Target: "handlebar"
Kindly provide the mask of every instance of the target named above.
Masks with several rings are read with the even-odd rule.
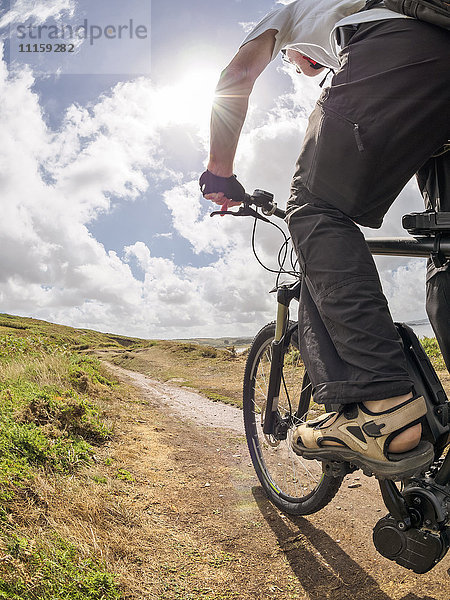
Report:
[[[263,213],[267,216],[275,215],[283,220],[286,216],[286,212],[278,207],[276,203],[273,201],[274,197],[271,193],[260,189],[256,189],[251,196],[246,194],[248,201],[258,207],[261,207]]]
[[[209,215],[212,217],[217,215],[246,216],[252,216],[264,221],[269,221],[251,208],[251,204],[262,209],[262,213],[267,216],[275,215],[277,217],[284,219],[286,215],[285,211],[277,207],[277,204],[273,201],[274,195],[269,192],[257,189],[251,194],[253,195],[245,194],[245,199],[237,211],[228,210],[224,211],[215,211]]]
[[[418,257],[432,257],[436,264],[439,260],[443,264],[450,259],[450,235],[447,230],[441,232],[437,231],[432,235],[422,235],[393,238],[366,238],[367,243],[372,254],[379,255]],[[267,222],[271,222],[259,213],[251,208],[251,204],[262,209],[262,213],[267,216],[273,215],[284,220],[286,212],[278,207],[274,200],[274,194],[257,188],[252,195],[245,194],[245,199],[237,211],[214,211],[210,216],[220,215],[251,216]]]

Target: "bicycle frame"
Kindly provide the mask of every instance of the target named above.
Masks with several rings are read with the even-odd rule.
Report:
[[[450,546],[450,451],[444,458],[440,458],[443,450],[450,442],[450,403],[435,371],[413,331],[404,324],[396,324],[403,343],[409,373],[413,381],[415,391],[425,398],[428,410],[422,424],[423,437],[435,447],[435,460],[426,474],[403,481],[401,492],[394,482],[386,479],[379,479],[381,493],[389,514],[379,520],[373,531],[373,539],[376,549],[384,556],[417,573],[425,573],[443,558]],[[272,290],[277,292],[277,315],[275,333],[271,348],[271,362],[266,401],[264,406],[263,433],[267,439],[270,435],[274,441],[286,440],[293,419],[302,419],[301,409],[305,382],[300,393],[299,406],[291,409],[289,416],[281,417],[278,408],[283,375],[284,354],[297,327],[289,324],[289,307],[293,299],[300,300],[302,278],[291,284],[283,284]],[[409,226],[405,226],[414,237],[384,238],[374,238],[366,240],[372,254],[379,255],[418,257],[431,257],[436,266],[442,266],[450,257],[450,213],[441,213],[443,225],[433,221],[431,213],[414,213],[406,216]],[[247,196],[243,205],[236,211],[217,211],[211,214],[250,216],[265,221],[270,221],[251,208],[251,204],[262,209],[263,214],[284,218],[286,213],[275,205],[272,194],[256,189],[252,196]],[[340,460],[323,464],[323,470],[328,477],[340,478],[357,468]],[[335,410],[337,406],[324,406],[328,410]]]
[[[389,514],[375,525],[373,536],[375,546],[382,555],[417,573],[426,573],[445,555],[450,544],[450,527],[447,527],[450,477],[450,451],[434,471],[426,477],[413,478],[406,483],[402,494],[393,481],[379,479],[380,490]],[[423,437],[434,444],[437,460],[450,440],[450,403],[435,371],[412,329],[404,324],[396,324],[404,346],[409,373],[413,380],[415,391],[426,399],[428,410],[423,425]],[[277,290],[277,307],[276,336],[272,346],[272,358],[263,431],[267,435],[272,435],[276,439],[285,439],[288,426],[279,416],[277,409],[282,375],[283,349],[289,345],[293,330],[289,325],[289,306],[293,299],[299,300],[302,280],[293,283],[281,285]],[[367,241],[373,254],[386,254],[402,256],[429,256],[434,240],[412,240],[408,238],[382,238]],[[341,476],[353,470],[349,464],[337,463],[324,464],[325,472],[332,476]],[[439,249],[447,254],[450,250],[450,243]],[[329,410],[336,407],[325,407]]]
[[[397,328],[402,339],[407,361],[408,371],[414,383],[414,387],[417,393],[424,396],[428,407],[428,411],[424,425],[424,438],[430,440],[439,455],[450,440],[450,403],[436,373],[412,329],[405,325],[397,323]],[[282,284],[277,290],[277,304],[276,335],[272,347],[272,358],[265,418],[263,432],[268,435],[278,435],[274,429],[277,425],[275,416],[277,412],[282,368],[283,348],[289,345],[292,330],[288,330],[290,302],[294,299],[299,300],[302,282],[300,279],[292,284]],[[386,246],[389,251],[393,251],[394,243],[397,251],[403,251],[405,256],[411,256],[409,239],[386,238]],[[437,480],[440,485],[450,484],[450,452],[439,470]],[[373,242],[368,239],[368,244],[374,254],[384,254],[385,242],[384,238]],[[417,242],[414,246],[415,256],[422,255],[428,250],[429,243],[420,246]]]

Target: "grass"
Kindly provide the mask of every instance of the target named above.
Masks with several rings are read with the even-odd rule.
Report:
[[[73,545],[55,533],[51,527],[44,528],[37,537],[20,524],[29,509],[30,501],[37,503],[42,502],[35,483],[38,479],[50,482],[75,476],[94,462],[96,449],[112,437],[112,429],[106,421],[96,403],[103,390],[108,390],[115,385],[101,374],[99,359],[74,352],[64,328],[58,335],[54,326],[48,326],[49,336],[41,332],[46,329],[41,323],[36,327],[21,320],[2,315],[0,330],[8,329],[8,333],[0,335],[0,598],[15,600],[112,600],[122,597],[113,577],[97,559],[87,557]]]
[[[151,345],[153,341],[107,333],[103,333],[86,329],[79,329],[50,323],[36,319],[21,317],[0,313],[0,338],[12,333],[19,346],[22,338],[27,339],[31,337],[38,339],[46,346],[64,346],[73,350],[83,351],[98,348],[127,348],[134,349]]]
[[[423,337],[420,341],[426,352],[432,364],[436,371],[445,371],[446,367],[441,353],[437,342],[436,338]]]
[[[50,542],[22,537],[14,534],[1,536],[0,563],[0,598],[12,600],[120,600],[121,596],[112,575],[106,571],[96,561],[82,556],[75,546],[55,535]]]
[[[214,402],[221,402],[227,404],[234,404],[233,399],[228,396],[211,391],[206,389],[201,389],[200,392],[201,393]]]
[[[32,319],[0,314],[0,599],[23,600],[114,600],[129,598],[234,600],[242,596],[222,583],[224,572],[233,572],[235,562],[240,564],[241,555],[212,541],[201,544],[202,536],[186,539],[189,531],[183,523],[189,508],[194,525],[199,521],[195,502],[204,501],[190,463],[178,465],[181,454],[172,455],[172,443],[163,414],[151,413],[147,405],[106,376],[95,354],[165,381],[173,380],[202,391],[212,400],[240,405],[242,376],[246,357],[229,349],[190,342],[149,341],[54,325]],[[435,339],[424,339],[423,343],[435,367],[440,371],[444,366]],[[205,522],[214,514],[214,528],[221,511],[207,504]],[[184,511],[176,508],[190,487],[191,495]],[[142,565],[146,567],[145,592]],[[107,449],[114,442],[114,455]],[[186,543],[180,550],[176,544]]]

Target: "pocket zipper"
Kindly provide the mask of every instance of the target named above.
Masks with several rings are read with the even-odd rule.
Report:
[[[360,134],[359,128],[359,124],[355,123],[351,123],[353,124],[353,129],[357,145],[359,151],[362,152],[364,151],[364,147]]]
[[[359,124],[354,122],[347,118],[343,116],[339,113],[333,109],[326,107],[321,103],[320,103],[324,111],[327,112],[327,111],[332,113],[342,120],[348,123],[352,126],[354,135],[358,150],[362,153],[365,149],[360,133]]]

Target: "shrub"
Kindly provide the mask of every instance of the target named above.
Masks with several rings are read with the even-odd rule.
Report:
[[[439,346],[437,342],[436,338],[423,337],[420,341],[425,350],[433,365],[436,370],[445,370],[446,368]]]
[[[100,361],[96,358],[84,355],[73,354],[71,358],[71,364],[69,372],[70,383],[77,389],[82,392],[86,392],[89,388],[89,384],[99,384],[111,387],[115,384],[100,374]]]

